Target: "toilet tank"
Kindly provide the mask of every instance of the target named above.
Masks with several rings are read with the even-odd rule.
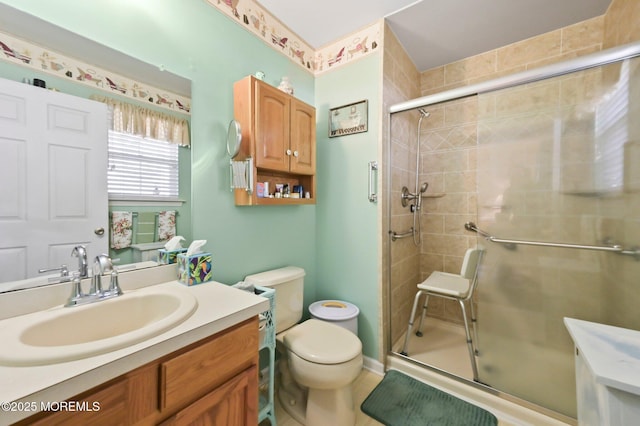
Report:
[[[273,288],[275,291],[275,312],[276,334],[291,327],[298,323],[302,319],[303,303],[303,292],[305,271],[302,268],[291,266],[246,276],[244,282],[259,286]]]

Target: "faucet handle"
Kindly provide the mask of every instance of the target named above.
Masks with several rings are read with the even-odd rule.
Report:
[[[118,274],[117,268],[113,268],[111,274],[109,290],[110,295],[122,295],[123,293],[119,285]]]
[[[56,271],[60,271],[61,275],[59,276],[64,277],[68,277],[69,273],[67,265],[64,264],[59,267],[53,268],[38,269],[38,273],[43,273]]]
[[[108,272],[112,272],[112,282],[113,280],[113,273],[115,270],[111,258],[105,254],[101,254],[97,256],[96,255],[93,267],[93,273],[90,294],[99,295],[103,292],[102,285],[101,277],[103,273]],[[117,272],[116,274],[116,284],[117,282]]]
[[[101,273],[113,271],[114,268],[112,259],[106,254],[100,254],[95,257],[95,260],[94,269],[97,265]]]
[[[67,282],[70,280],[68,266],[64,264],[59,267],[55,268],[51,268],[39,269],[37,273],[43,273],[56,271],[60,271],[60,276],[56,277],[51,277],[48,279],[48,283],[58,283]]]

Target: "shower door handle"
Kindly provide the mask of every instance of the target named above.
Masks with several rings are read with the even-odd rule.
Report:
[[[368,164],[369,181],[368,184],[368,198],[370,202],[375,203],[377,202],[378,198],[376,191],[377,186],[375,177],[377,177],[378,165],[377,161],[370,161]]]

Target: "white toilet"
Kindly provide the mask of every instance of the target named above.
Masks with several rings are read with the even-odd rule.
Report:
[[[303,309],[303,290],[305,271],[297,267],[287,267],[246,276],[245,282],[260,286],[275,288],[275,316],[277,347],[282,356],[279,363],[280,377],[278,395],[283,408],[300,423],[311,426],[321,425],[342,426],[353,426],[355,422],[355,410],[351,385],[361,371],[363,366],[362,345],[357,336],[343,327],[316,319],[310,319],[299,324]]]

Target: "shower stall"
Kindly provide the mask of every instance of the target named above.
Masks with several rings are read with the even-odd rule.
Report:
[[[393,105],[390,109],[387,187],[388,199],[388,344],[396,357],[400,353],[417,285],[435,271],[459,273],[465,250],[478,246],[484,248],[474,302],[477,318],[476,364],[479,384],[506,396],[568,417],[576,417],[576,404],[573,345],[562,319],[568,317],[640,330],[640,143],[640,43],[634,43],[569,61]],[[435,301],[425,322],[439,325],[439,330],[427,328],[422,337],[409,336],[408,360],[471,381],[459,306],[453,301]],[[449,367],[454,342],[462,340],[461,367]],[[421,357],[420,353],[439,352],[441,357]]]

